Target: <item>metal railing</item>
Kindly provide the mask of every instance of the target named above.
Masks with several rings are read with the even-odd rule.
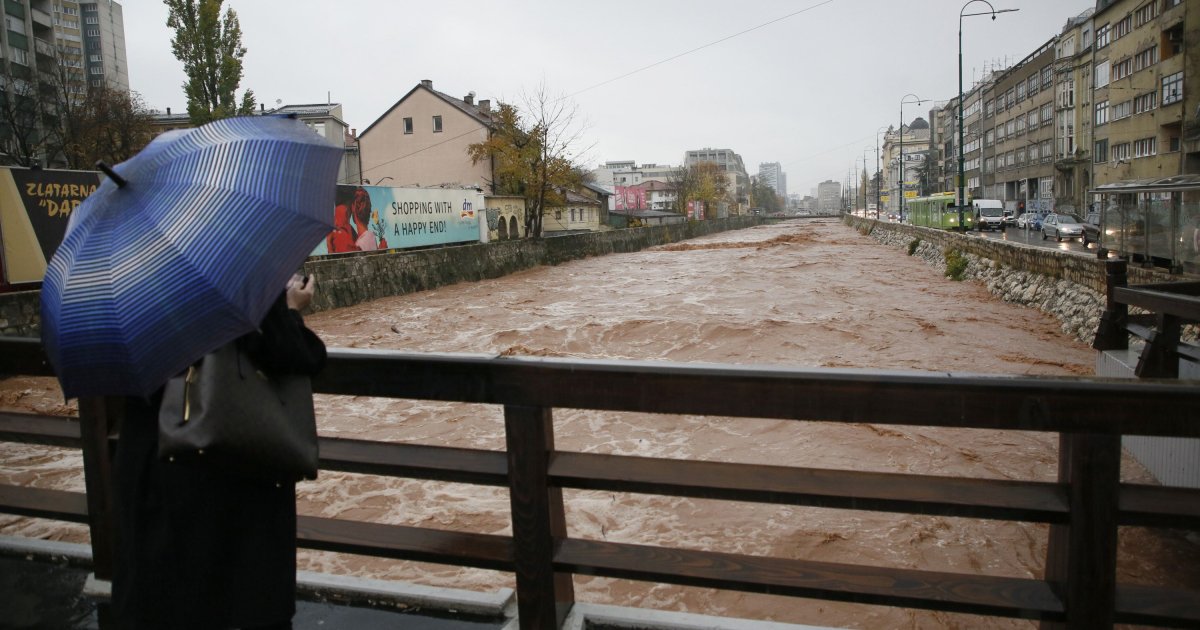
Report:
[[[327,369],[314,383],[315,391],[331,394],[480,403],[504,406],[506,452],[330,438],[321,438],[322,469],[505,487],[511,496],[511,537],[303,516],[298,521],[298,543],[306,548],[497,570],[515,574],[521,628],[559,628],[574,602],[572,575],[587,575],[801,597],[1039,620],[1047,627],[1104,628],[1119,623],[1200,625],[1200,592],[1117,582],[1118,526],[1200,529],[1200,491],[1124,483],[1119,480],[1122,435],[1200,437],[1200,387],[1177,381],[1036,378],[827,369],[808,370],[636,362],[429,354],[332,349]],[[858,565],[581,539],[569,535],[562,492],[565,488],[1051,524],[1044,579]],[[1059,479],[1055,482],[984,479],[679,460],[557,451],[552,416],[554,408],[714,416],[714,423],[741,418],[950,427],[1059,433]],[[90,523],[96,576],[111,576],[110,436],[121,409],[114,399],[82,399],[79,421],[0,412],[0,440],[83,447],[87,494],[0,485],[0,511]],[[37,341],[0,339],[0,373],[50,374]]]

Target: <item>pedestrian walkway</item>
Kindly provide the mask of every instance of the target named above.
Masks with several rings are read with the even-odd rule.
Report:
[[[86,551],[86,546],[42,543],[39,550],[30,551],[9,543],[15,539],[5,538],[0,544],[0,630],[51,629],[74,630],[100,630],[99,599],[88,594],[88,578],[92,570],[81,562],[86,554],[75,552]],[[318,595],[310,580],[307,588],[302,586],[293,623],[294,630],[365,630],[400,627],[417,630],[485,630],[502,628],[510,621],[504,616],[477,616],[454,612],[424,608],[409,601],[402,604],[403,610],[377,608],[326,601],[312,601],[306,597]],[[312,574],[301,575],[302,584]]]

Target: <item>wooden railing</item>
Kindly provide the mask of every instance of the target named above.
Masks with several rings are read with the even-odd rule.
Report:
[[[574,602],[572,575],[587,575],[823,599],[1039,620],[1048,627],[1105,628],[1120,623],[1200,626],[1200,592],[1116,582],[1118,526],[1200,528],[1200,491],[1119,482],[1121,435],[1200,436],[1200,388],[1184,382],[988,376],[823,369],[809,370],[463,355],[414,355],[395,352],[333,349],[327,369],[313,385],[322,393],[503,405],[507,447],[505,452],[326,438],[320,440],[323,469],[507,487],[511,501],[512,537],[311,517],[298,519],[299,543],[308,548],[514,572],[521,628],[559,628]],[[858,565],[598,541],[571,537],[566,526],[562,489],[582,489],[1051,524],[1044,580]],[[704,415],[726,417],[974,428],[1059,433],[1061,446],[1058,482],[999,480],[675,460],[557,451],[551,412],[556,408]],[[107,434],[121,411],[111,400],[82,400],[80,421],[0,413],[0,440],[83,447],[88,494],[0,485],[0,511],[91,523],[96,575],[112,575]],[[0,373],[49,374],[36,341],[0,340]]]
[[[1182,340],[1183,326],[1200,324],[1200,281],[1160,283],[1129,286],[1127,279],[1127,262],[1123,260],[1106,261],[1106,282],[1107,304],[1092,347],[1100,351],[1128,349],[1131,335],[1144,341],[1134,372],[1138,378],[1178,378],[1180,361],[1200,362],[1200,347]],[[1130,315],[1130,307],[1141,309],[1142,313]]]

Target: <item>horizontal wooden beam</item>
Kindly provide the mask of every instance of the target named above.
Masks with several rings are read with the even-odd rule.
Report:
[[[766,367],[464,355],[417,355],[375,350],[332,349],[330,366],[314,382],[317,392],[555,408],[571,408],[654,413],[1042,431],[1200,437],[1200,388],[1176,381],[1085,378],[1016,377],[972,374],[835,369],[802,370]]]
[[[310,516],[299,516],[297,520],[298,545],[303,548],[388,558],[489,569],[510,572],[514,570],[514,557],[511,537],[503,536],[334,519]]]
[[[1008,617],[1057,621],[1063,619],[1063,605],[1048,583],[1038,580],[831,563],[574,539],[563,540],[555,557],[555,569],[580,574],[750,592]]]
[[[1171,487],[1137,484],[1121,484],[1118,489],[1118,521],[1120,525],[1200,530],[1200,489]]]
[[[1116,604],[1115,619],[1117,623],[1126,624],[1153,625],[1186,628],[1200,628],[1200,592],[1160,586],[1118,584],[1116,588]]]
[[[0,513],[11,514],[80,523],[88,523],[87,497],[85,493],[31,487],[0,484]]]
[[[82,448],[80,424],[77,417],[52,416],[0,411],[0,442],[9,442],[26,443],[75,448]]]
[[[681,496],[710,499],[800,505],[831,508],[1052,523],[1066,523],[1070,512],[1064,486],[1052,483],[950,477],[678,460],[567,452],[555,453],[550,466],[551,484],[567,488]]]
[[[1142,308],[1155,313],[1175,316],[1191,322],[1200,321],[1200,297],[1182,292],[1177,293],[1160,290],[1149,289],[1143,286],[1130,286],[1128,287],[1114,287],[1114,299],[1119,303]]]
[[[320,464],[322,469],[367,474],[493,486],[508,486],[506,454],[501,451],[371,441],[341,438],[321,437],[319,441]]]

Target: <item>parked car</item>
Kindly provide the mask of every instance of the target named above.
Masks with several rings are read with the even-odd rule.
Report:
[[[1083,238],[1083,226],[1078,218],[1070,214],[1051,213],[1043,219],[1041,227],[1042,239],[1046,240],[1052,235],[1060,242],[1064,239]]]
[[[1022,214],[1016,219],[1016,224],[1019,229],[1041,230],[1041,216],[1035,212],[1027,212]]]
[[[1004,227],[1014,227],[1017,225],[1017,221],[1013,211],[1009,210],[1004,210],[1003,215],[1003,223]]]
[[[1100,229],[1100,212],[1089,212],[1085,217],[1082,226],[1083,231],[1082,240],[1083,245],[1086,246],[1090,243],[1099,243]]]

